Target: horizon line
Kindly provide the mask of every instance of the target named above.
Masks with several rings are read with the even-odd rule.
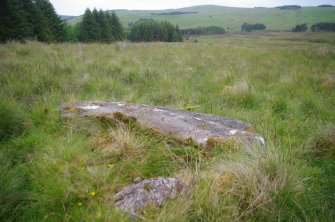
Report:
[[[197,5],[187,6],[178,8],[174,8],[156,9],[121,9],[123,8],[115,9],[107,9],[102,11],[158,11],[175,10],[189,8],[193,7],[206,6],[214,6],[230,8],[250,9],[261,8],[265,8],[270,9],[282,6],[291,6],[289,5],[280,5],[273,7],[258,6],[252,7],[239,7],[220,5],[210,4],[207,4],[203,5]],[[84,13],[80,15],[72,15],[64,14],[60,14],[58,15],[65,16],[70,16],[77,17],[83,15]],[[307,7],[319,7],[319,5],[315,6],[301,6],[302,8]],[[95,7],[93,7],[93,9],[102,10],[101,8],[99,9]],[[88,9],[93,10],[89,7],[88,7],[84,10]],[[329,5],[327,4],[320,4],[323,5]],[[292,5],[294,5],[293,3]]]

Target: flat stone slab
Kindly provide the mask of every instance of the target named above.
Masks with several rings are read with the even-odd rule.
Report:
[[[174,178],[159,178],[155,179],[150,179],[144,180],[128,186],[124,188],[113,196],[113,199],[117,207],[131,215],[135,215],[141,210],[146,208],[147,206],[162,207],[164,203],[168,200],[173,200],[184,192],[186,187],[186,183],[178,179]]]
[[[232,138],[239,138],[251,145],[256,143],[263,146],[265,142],[262,136],[254,132],[254,126],[248,123],[238,120],[216,115],[205,114],[159,107],[145,105],[116,102],[100,102],[80,102],[73,104],[66,104],[62,106],[61,115],[63,119],[78,117],[100,117],[118,121],[126,122],[131,120],[136,121],[143,126],[167,135],[173,135],[184,140],[192,140],[199,145],[206,145],[212,138],[216,141],[223,141]]]

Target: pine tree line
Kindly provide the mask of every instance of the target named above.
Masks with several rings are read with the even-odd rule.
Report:
[[[64,24],[57,15],[51,3],[47,0],[0,0],[0,41],[3,42],[10,40],[18,40],[31,39],[46,42],[60,42],[68,40]]]
[[[111,15],[107,12],[103,12],[102,10],[97,11],[95,8],[92,12],[90,9],[86,9],[81,22],[78,25],[78,30],[77,37],[79,41],[84,42],[102,42],[109,43],[115,41],[122,41],[125,37],[122,25],[119,19],[113,11]]]
[[[129,40],[136,42],[146,41],[147,42],[155,41],[170,42],[178,42],[182,41],[182,35],[180,30],[178,26],[174,26],[170,23],[166,21],[162,22],[158,22],[153,20],[154,19],[140,19],[140,20],[136,22],[132,25],[131,30],[129,34]]]
[[[181,32],[182,34],[187,36],[192,35],[214,35],[225,34],[226,32],[226,30],[224,28],[215,26],[211,26],[207,27],[200,27],[194,28],[182,29]]]
[[[111,13],[102,11],[86,9],[81,21],[74,26],[66,24],[56,13],[51,3],[47,0],[0,0],[0,42],[4,42],[14,40],[35,40],[45,42],[63,42],[67,41],[74,42],[102,42],[107,43],[124,40],[126,35],[119,19],[114,12]],[[132,41],[152,41],[173,42],[182,41],[182,35],[179,28],[166,21],[162,22],[158,22],[151,19],[141,19],[132,25],[128,38]]]

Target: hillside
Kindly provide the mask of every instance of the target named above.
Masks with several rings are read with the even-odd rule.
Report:
[[[290,30],[297,24],[305,23],[309,26],[318,22],[331,22],[335,21],[335,7],[306,7],[296,10],[284,10],[276,8],[238,8],[210,5],[203,5],[177,9],[159,10],[115,10],[115,11],[126,28],[130,22],[134,22],[141,18],[152,18],[156,20],[166,20],[174,24],[178,24],[182,28],[188,28],[202,26],[208,26],[212,25],[227,28],[228,26],[231,31],[239,31],[242,23],[246,22],[251,23],[262,23],[266,25],[269,30],[279,30],[281,31]],[[80,16],[67,21],[71,24],[74,24],[80,20]],[[166,14],[178,14],[176,15],[164,15]]]

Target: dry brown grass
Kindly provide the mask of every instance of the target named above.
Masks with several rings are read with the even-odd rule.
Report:
[[[140,155],[145,152],[145,142],[135,136],[134,132],[129,130],[126,125],[119,125],[119,128],[110,129],[106,134],[105,132],[94,137],[93,141],[93,145],[101,150],[104,155],[108,155],[112,154],[117,156],[121,156],[124,158]]]

